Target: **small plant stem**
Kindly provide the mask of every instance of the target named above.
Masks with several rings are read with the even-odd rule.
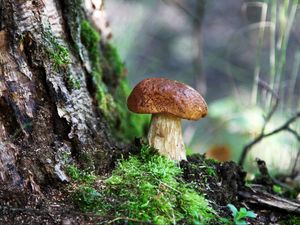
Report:
[[[278,63],[277,71],[276,79],[277,77],[276,85],[277,85],[275,90],[280,90],[280,85],[284,71],[285,66],[286,62],[286,57],[287,47],[291,31],[292,26],[294,22],[297,9],[298,5],[298,0],[296,0],[292,2],[292,3],[290,11],[289,10],[289,2],[291,1],[285,1],[283,12],[286,17],[288,17],[287,20],[286,24],[283,24],[284,28],[282,26],[281,30],[282,32],[280,40],[278,47],[280,50],[280,57]],[[283,90],[279,92],[281,99],[284,99],[284,90]]]
[[[289,109],[290,108],[292,108],[293,104],[293,94],[295,90],[297,78],[299,70],[300,64],[300,49],[298,49],[294,56],[294,62],[291,77],[288,91],[288,95],[287,100]]]
[[[261,16],[259,24],[259,25],[258,46],[256,50],[256,60],[254,72],[254,80],[252,90],[252,95],[251,100],[252,98],[252,104],[256,104],[257,101],[258,89],[257,83],[260,78],[260,71],[261,67],[260,66],[260,62],[261,50],[264,37],[265,25],[266,20],[267,16],[267,12],[268,6],[266,3],[262,3],[260,4],[261,10]]]
[[[276,29],[277,23],[276,25],[277,11],[277,1],[272,1],[270,2],[271,6],[271,20],[272,26],[270,26],[270,55],[269,59],[270,65],[270,79],[269,77],[270,83],[270,88],[273,90],[275,90],[275,86],[276,66]],[[273,95],[269,95],[267,102],[268,109],[270,110],[272,106],[272,101]]]

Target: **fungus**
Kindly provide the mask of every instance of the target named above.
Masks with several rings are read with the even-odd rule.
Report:
[[[164,155],[173,160],[177,161],[186,160],[186,152],[182,136],[181,123],[181,119],[196,120],[206,116],[207,112],[207,105],[205,101],[202,97],[196,90],[189,86],[180,82],[163,78],[149,78],[142,81],[135,86],[128,98],[127,103],[129,110],[136,113],[147,114],[152,114],[151,122],[148,134],[148,141],[150,145],[158,150],[160,154]]]

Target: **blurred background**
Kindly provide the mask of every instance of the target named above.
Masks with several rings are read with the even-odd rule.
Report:
[[[229,0],[223,1],[215,0],[106,0],[106,10],[113,33],[112,42],[117,48],[128,69],[128,78],[132,87],[146,77],[164,77],[177,80],[188,84],[198,90],[205,98],[209,107],[208,117],[198,121],[183,121],[183,134],[188,151],[203,153],[221,160],[232,160],[239,161],[244,146],[260,134],[264,126],[266,134],[279,127],[300,110],[299,104],[300,86],[299,74],[300,58],[300,20],[298,0],[267,0],[263,1]],[[295,134],[300,128],[297,120],[289,126],[294,132],[286,130],[282,131],[263,139],[253,146],[246,159],[245,167],[248,171],[256,173],[255,157],[261,158],[266,161],[271,173],[280,173],[289,174],[298,170],[299,137]],[[268,118],[273,109],[274,113]]]

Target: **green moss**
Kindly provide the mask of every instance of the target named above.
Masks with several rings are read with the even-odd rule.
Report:
[[[73,180],[77,182],[82,183],[89,185],[95,182],[95,181],[97,177],[91,172],[79,170],[75,165],[68,165],[66,169],[67,173]]]
[[[126,78],[123,78],[119,84],[119,85],[116,90],[114,97],[116,104],[116,108],[120,119],[120,123],[117,125],[119,126],[114,129],[119,131],[115,134],[122,140],[132,140],[136,137],[143,137],[148,129],[148,127],[150,119],[150,115],[140,114],[136,114],[129,111],[127,107],[127,98],[131,91],[129,87],[128,82]]]
[[[103,48],[103,54],[104,64],[103,66],[107,69],[109,74],[111,75],[111,74],[118,79],[122,78],[124,74],[124,64],[120,58],[118,52],[116,48],[109,43],[107,43]]]
[[[44,37],[46,49],[50,58],[54,64],[54,68],[57,70],[61,67],[65,66],[71,63],[71,59],[70,58],[68,49],[64,46],[58,43],[57,39],[53,35],[51,30],[50,29],[46,29],[44,33]]]
[[[79,161],[81,164],[81,165],[83,168],[92,169],[94,168],[94,162],[91,152],[89,152],[81,151],[79,155]]]
[[[101,82],[101,70],[100,59],[99,48],[100,36],[98,32],[92,27],[88,21],[84,20],[83,20],[81,24],[81,38],[82,42],[87,49],[88,51],[92,66],[92,71],[94,71],[98,73],[97,75],[99,76],[97,82]]]
[[[63,71],[63,74],[66,74],[64,78],[66,82],[68,87],[75,89],[79,89],[80,87],[80,81],[74,77],[74,75],[68,70],[67,65],[71,63],[70,54],[68,48],[59,43],[55,36],[54,37],[50,28],[46,28],[44,34],[44,46],[48,55],[51,60],[53,64],[54,69],[57,71]]]
[[[109,94],[105,85],[102,80],[102,72],[100,52],[99,44],[100,40],[100,36],[98,32],[94,29],[88,21],[83,20],[81,24],[81,41],[88,51],[89,57],[91,63],[92,69],[92,75],[94,83],[96,87],[96,98],[100,109],[108,120],[113,120],[114,118],[113,113],[115,105],[113,101],[113,97]]]
[[[100,61],[100,56],[99,52],[100,50],[99,48],[100,36],[96,30],[92,27],[88,21],[84,20],[83,20],[81,24],[81,41],[88,51],[90,62],[91,60],[92,72],[93,78],[98,90],[98,92],[105,92],[105,87],[101,86],[102,80],[102,73]]]
[[[89,182],[92,180],[86,178],[86,174],[79,171],[71,167],[68,172],[75,182],[72,184],[73,190],[73,200],[81,210],[89,212],[95,212],[101,215],[108,215],[113,218],[130,218],[129,223],[134,220],[154,223],[155,224],[173,224],[179,222],[183,222],[187,224],[219,224],[223,223],[214,210],[209,205],[205,198],[201,195],[190,185],[184,182],[181,178],[182,171],[175,162],[157,154],[155,150],[147,146],[143,146],[140,155],[132,156],[127,160],[121,160],[117,167],[109,178],[101,182],[101,189],[96,185],[99,181]]]
[[[104,61],[103,66],[103,70],[112,75],[116,79],[118,80],[118,84],[116,88],[113,92],[113,96],[115,103],[115,113],[118,118],[118,120],[114,118],[112,125],[114,132],[118,138],[124,141],[128,141],[132,140],[136,137],[141,137],[145,135],[150,119],[150,115],[144,115],[132,113],[128,110],[127,105],[127,98],[131,91],[128,81],[126,77],[126,70],[124,64],[121,59],[115,47],[110,44],[106,44],[103,50],[103,57]],[[109,80],[109,78],[106,79]]]
[[[92,76],[97,89],[96,98],[100,109],[103,113],[107,120],[116,137],[126,142],[132,141],[136,137],[144,136],[145,130],[149,122],[149,115],[139,115],[131,113],[127,108],[127,97],[131,90],[129,87],[128,82],[125,76],[125,69],[124,64],[120,58],[116,49],[111,44],[107,43],[102,47],[102,55],[99,47],[100,37],[97,31],[92,27],[88,21],[84,20],[81,25],[81,38],[82,42],[88,51],[92,67]],[[109,87],[116,86],[115,88],[110,88],[110,93],[103,81],[103,76],[105,76],[105,80]]]
[[[69,165],[66,169],[67,174],[71,177],[74,182],[75,186],[72,187],[76,190],[72,192],[72,197],[76,206],[77,206],[83,211],[94,211],[94,208],[97,208],[100,203],[99,201],[100,201],[99,197],[101,196],[99,192],[92,186],[95,182],[97,177],[95,176],[93,172],[84,171],[80,170],[75,166],[73,165]]]
[[[70,87],[74,89],[80,89],[81,85],[79,80],[74,77],[72,73],[68,72],[67,71],[66,80],[68,87]]]

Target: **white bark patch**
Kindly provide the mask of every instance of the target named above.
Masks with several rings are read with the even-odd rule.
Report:
[[[39,15],[38,8],[32,5],[32,1],[19,1],[19,2],[14,10],[14,19],[18,25],[18,33],[21,34],[27,31],[29,31],[36,34],[35,38],[39,39],[41,36],[38,31],[40,28],[40,22],[38,19]]]
[[[46,0],[45,2],[44,0],[45,6],[45,12],[51,27],[53,33],[60,37],[64,34],[63,27],[63,23],[62,18],[61,11],[58,11],[57,8],[56,1],[52,0]]]

